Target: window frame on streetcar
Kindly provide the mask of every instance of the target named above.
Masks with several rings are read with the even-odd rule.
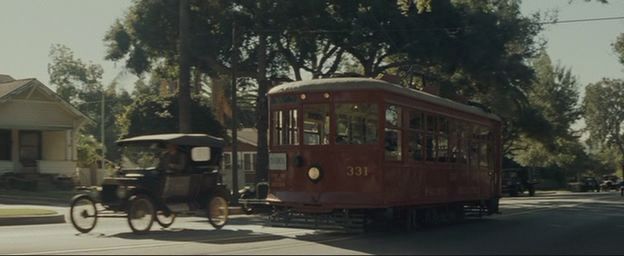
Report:
[[[399,104],[389,102],[385,102],[383,106],[383,142],[384,161],[395,162],[399,162],[403,161],[403,125],[403,112],[406,108]],[[393,158],[389,158],[389,156],[387,148],[386,143],[388,139],[389,132],[393,132],[397,133],[396,140],[395,150],[390,152],[398,151],[398,154]],[[397,113],[395,114],[397,119],[395,124],[388,123],[388,113],[389,107],[394,107],[398,109]]]
[[[332,133],[335,145],[377,145],[379,142],[379,129],[381,125],[381,121],[379,120],[380,112],[380,105],[376,102],[369,103],[365,102],[350,101],[348,102],[333,102],[333,113],[335,125],[333,129],[329,131],[334,133]],[[348,134],[347,135],[346,143],[342,143],[338,141],[340,136],[339,131],[341,122],[340,105],[352,105],[355,107],[359,105],[369,105],[368,108],[373,109],[372,112],[369,112],[367,117],[371,117],[374,118],[374,129],[367,130],[370,119],[365,119],[364,126],[365,130],[363,136],[364,141],[361,143],[352,143],[353,136]],[[372,131],[373,133],[369,139],[368,133]]]

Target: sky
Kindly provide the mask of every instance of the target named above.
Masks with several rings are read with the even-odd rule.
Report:
[[[123,62],[116,63],[104,60],[105,48],[103,41],[104,34],[117,18],[122,18],[131,4],[129,0],[0,0],[0,74],[8,74],[17,79],[34,77],[51,87],[47,67],[50,60],[48,56],[51,44],[64,44],[73,50],[76,57],[84,61],[102,65],[105,71],[103,81],[107,85],[121,73],[120,80],[126,89],[130,89],[136,77],[123,72]],[[603,77],[624,78],[624,65],[619,64],[611,46],[618,34],[624,33],[624,20],[546,25],[540,37],[548,41],[547,50],[552,60],[572,69],[582,85],[598,81]],[[567,0],[523,0],[522,13],[528,15],[537,11],[559,10],[558,19],[563,20],[605,17],[624,16],[624,0],[610,0],[610,4],[602,4],[595,2],[586,2],[582,0]]]

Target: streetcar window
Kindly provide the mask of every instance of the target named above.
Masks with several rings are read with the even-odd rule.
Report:
[[[431,161],[435,161],[435,160],[437,156],[435,148],[437,147],[437,143],[434,136],[431,134],[427,134],[425,142],[426,150],[426,160]]]
[[[470,137],[468,130],[467,132],[467,127],[465,123],[462,123],[460,134],[460,149],[461,147],[460,153],[459,162],[463,164],[464,164],[468,163],[468,159],[469,145],[468,141],[469,135]]]
[[[436,123],[437,120],[435,115],[427,115],[427,131],[431,132],[435,132],[436,128]]]
[[[479,156],[480,154],[479,161],[479,165],[482,167],[487,167],[488,165],[488,145],[485,143],[480,143],[479,146],[479,151],[480,149]]]
[[[488,166],[491,168],[495,166],[494,159],[494,148],[492,142],[489,142],[488,145],[487,150],[488,162]]]
[[[408,150],[408,154],[412,160],[416,160],[418,161],[424,159],[424,152],[425,148],[424,143],[424,124],[425,118],[423,113],[419,111],[409,111],[409,125]]]
[[[290,104],[297,103],[298,101],[298,97],[295,95],[286,95],[284,96],[275,96],[271,98],[271,104]]]
[[[445,162],[447,161],[448,151],[448,137],[445,135],[442,135],[438,136],[438,142],[437,147],[438,145],[438,160],[441,162]]]
[[[372,144],[377,142],[378,112],[377,104],[336,104],[336,109],[335,109],[337,121],[336,144]]]
[[[438,120],[438,138],[437,151],[438,160],[441,162],[445,162],[447,161],[448,153],[448,119],[444,117],[440,116]]]
[[[415,131],[410,131],[409,134],[409,142],[408,146],[409,154],[413,160],[422,160],[423,158],[423,137],[421,132]]]
[[[387,105],[385,113],[386,124],[384,140],[385,144],[385,160],[401,160],[402,155],[401,148],[402,148],[401,143],[401,108],[397,106],[391,105]]]
[[[284,110],[274,111],[272,115],[273,133],[273,143],[276,145],[298,145],[297,111],[295,108],[291,110]]]
[[[450,152],[449,155],[449,161],[454,163],[459,161],[458,160],[460,152],[460,136],[461,130],[460,132],[459,124],[456,120],[450,119],[449,120],[449,136],[448,147]]]
[[[424,119],[424,115],[422,112],[416,111],[412,111],[410,112],[409,127],[411,129],[423,130]]]
[[[436,131],[437,127],[437,121],[438,119],[436,115],[426,115],[426,129],[427,131],[425,139],[426,155],[426,160],[431,161],[436,161],[437,157],[438,144]]]
[[[303,125],[303,134],[304,136],[303,141],[305,145],[314,145],[329,144],[329,127],[330,123],[329,106],[326,104],[310,104],[304,106]]]
[[[477,141],[473,140],[470,144],[469,160],[471,166],[476,167],[478,166],[478,158],[479,148],[479,144]]]

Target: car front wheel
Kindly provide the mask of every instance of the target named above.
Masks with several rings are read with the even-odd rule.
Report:
[[[87,195],[78,195],[73,198],[71,202],[70,215],[70,219],[72,224],[79,232],[83,233],[87,233],[91,231],[95,226],[97,222],[97,209],[95,203],[93,199]]]
[[[155,210],[154,205],[149,197],[142,195],[135,195],[129,198],[129,204],[128,215],[127,217],[128,223],[134,233],[144,233],[150,230],[155,218]]]
[[[227,200],[221,196],[215,196],[211,198],[208,204],[207,209],[208,218],[211,225],[216,229],[221,229],[228,222],[229,212]]]

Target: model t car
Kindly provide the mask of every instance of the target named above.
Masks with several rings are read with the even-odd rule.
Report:
[[[501,189],[502,193],[510,194],[508,196],[514,197],[524,193],[525,191],[529,191],[529,196],[535,196],[535,185],[538,184],[533,177],[529,177],[531,176],[528,169],[524,168],[508,168],[502,170],[502,183]]]
[[[218,169],[224,143],[222,139],[203,134],[158,134],[123,139],[117,142],[121,149],[122,154],[121,165],[112,177],[105,178],[100,187],[78,187],[80,193],[71,200],[70,218],[73,225],[79,232],[86,233],[94,228],[99,217],[126,217],[131,230],[138,233],[149,231],[154,221],[164,228],[169,227],[173,222],[177,213],[201,214],[208,217],[209,222],[218,230],[228,221],[228,194]]]

